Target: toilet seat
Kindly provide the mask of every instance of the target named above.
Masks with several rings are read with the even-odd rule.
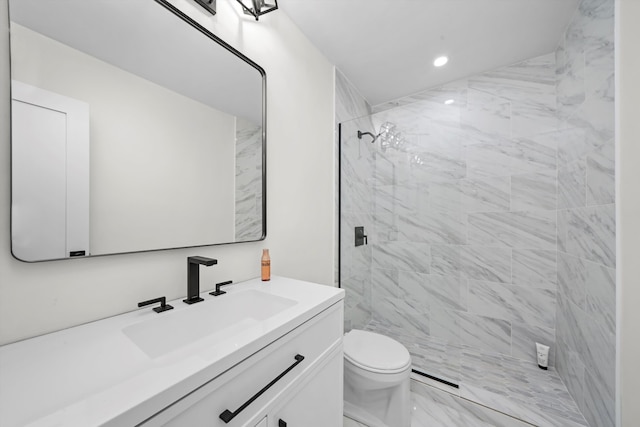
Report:
[[[357,367],[367,371],[382,374],[396,374],[407,370],[411,365],[411,358],[409,352],[403,345],[388,337],[371,332],[359,330],[352,330],[345,335],[343,342],[345,359]]]

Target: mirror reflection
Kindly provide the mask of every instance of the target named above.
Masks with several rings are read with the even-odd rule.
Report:
[[[176,17],[170,4],[162,0],[11,0],[9,5],[11,26],[12,120],[12,253],[20,260],[33,261],[259,240],[265,235],[264,164],[264,70],[185,18]]]

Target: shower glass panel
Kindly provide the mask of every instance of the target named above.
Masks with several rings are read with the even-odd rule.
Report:
[[[582,1],[556,51],[429,89],[370,109],[346,83],[338,78],[336,112],[340,126],[340,285],[346,290],[345,329],[362,328],[391,336],[406,345],[412,356],[414,369],[460,385],[457,395],[536,425],[614,426],[615,410],[615,213],[614,2],[610,0]],[[550,346],[548,370],[538,369],[536,343]],[[355,227],[363,228],[357,246]],[[598,61],[584,60],[597,52]]]
[[[346,290],[345,329],[366,329],[395,338],[407,347],[412,356],[413,368],[435,377],[457,384],[460,378],[460,361],[466,309],[467,280],[463,274],[463,249],[466,242],[464,189],[466,174],[466,165],[462,158],[464,135],[460,122],[460,106],[446,105],[440,100],[421,102],[418,110],[413,104],[384,111],[362,118],[342,123],[340,127],[340,285]],[[365,244],[356,246],[356,227],[364,227]]]

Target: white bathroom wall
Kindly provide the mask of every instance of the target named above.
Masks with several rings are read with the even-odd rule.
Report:
[[[261,248],[271,248],[272,273],[332,285],[334,269],[334,218],[333,67],[280,10],[266,15],[257,22],[242,15],[235,0],[218,0],[218,15],[212,17],[189,0],[175,1],[178,6],[263,67],[267,72],[268,200],[268,238],[262,242],[29,264],[15,260],[10,253],[10,203],[9,68],[7,0],[0,0],[0,327],[0,344],[7,343],[133,310],[138,301],[162,295],[172,299],[186,294],[186,256],[199,255],[218,258],[218,265],[201,269],[202,290],[211,289],[215,282],[230,279],[238,281],[258,276]]]
[[[640,368],[638,364],[640,357],[640,341],[637,336],[640,323],[640,265],[638,261],[640,252],[640,191],[637,186],[640,181],[640,123],[638,109],[638,101],[640,97],[640,52],[638,44],[640,37],[640,2],[633,0],[616,0],[616,112],[617,118],[616,129],[617,141],[616,169],[617,229],[618,240],[617,245],[617,292],[617,383],[616,426],[621,427],[633,427],[640,424]]]

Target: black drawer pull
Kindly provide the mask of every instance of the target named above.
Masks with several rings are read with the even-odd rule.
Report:
[[[298,354],[294,357],[296,361],[285,370],[273,380],[259,391],[235,411],[233,413],[227,409],[222,413],[220,414],[219,418],[223,420],[226,423],[228,423],[245,409],[271,387],[283,377],[300,363],[304,360],[304,356]]]
[[[287,427],[287,423],[281,419],[279,419],[278,426],[279,427]]]

